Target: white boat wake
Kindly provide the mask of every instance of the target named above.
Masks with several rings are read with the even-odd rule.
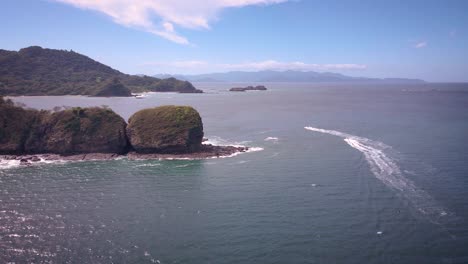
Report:
[[[441,218],[449,215],[446,210],[442,207],[427,193],[423,190],[418,188],[411,180],[406,178],[397,164],[396,161],[387,155],[386,151],[392,148],[381,142],[371,140],[367,138],[357,136],[333,130],[329,130],[307,126],[305,129],[311,131],[333,135],[342,138],[348,145],[362,153],[370,167],[371,172],[384,184],[391,189],[396,191],[411,202],[415,206],[418,211],[427,216],[431,222],[440,223]]]

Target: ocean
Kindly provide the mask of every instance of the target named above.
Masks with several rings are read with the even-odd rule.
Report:
[[[212,143],[250,146],[254,151],[226,158],[199,160],[130,161],[124,158],[112,161],[54,162],[25,167],[6,161],[0,161],[0,262],[41,263],[289,263],[468,263],[468,84],[335,84],[267,83],[268,91],[228,92],[228,88],[245,84],[211,83],[195,83],[196,88],[205,90],[205,94],[150,93],[144,99],[126,98],[94,98],[75,96],[43,97],[16,97],[12,99],[33,108],[51,109],[55,106],[108,106],[126,119],[140,109],[169,104],[193,106],[201,113],[205,129],[205,135]]]

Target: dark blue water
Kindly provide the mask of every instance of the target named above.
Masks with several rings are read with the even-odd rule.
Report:
[[[206,135],[211,141],[245,145],[261,150],[223,159],[156,161],[130,161],[123,159],[114,161],[43,164],[32,167],[3,166],[0,172],[0,262],[67,263],[468,263],[468,86],[439,84],[406,86],[270,84],[267,92],[228,93],[229,84],[198,84],[207,94],[153,94],[142,100],[127,98],[45,97],[19,97],[14,99],[31,107],[49,109],[57,105],[78,106],[107,105],[126,118],[139,109],[166,104],[192,105],[200,111],[204,122]]]

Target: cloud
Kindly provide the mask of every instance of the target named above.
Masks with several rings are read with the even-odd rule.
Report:
[[[415,43],[414,47],[420,49],[418,48],[422,48],[426,47],[428,43],[426,41],[423,41]]]
[[[299,71],[332,71],[355,70],[363,70],[367,69],[367,65],[359,64],[311,64],[298,61],[292,62],[281,62],[273,60],[260,61],[256,62],[236,63],[230,63],[232,64],[225,63],[221,64],[217,63],[211,63],[199,60],[188,60],[184,61],[160,62],[149,62],[142,65],[146,68],[154,68],[160,71],[174,73],[201,72],[208,72],[231,71],[235,70],[246,71],[279,70],[278,71],[292,70]]]
[[[233,8],[251,5],[264,5],[281,3],[289,0],[208,0],[198,1],[176,0],[76,0],[53,0],[55,1],[71,5],[78,8],[100,12],[112,18],[113,22],[129,27],[146,31],[180,44],[189,44],[188,40],[177,33],[174,26],[190,29],[209,29],[211,21],[215,20],[220,11],[226,8]]]

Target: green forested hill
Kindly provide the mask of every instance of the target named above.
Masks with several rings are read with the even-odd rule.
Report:
[[[125,74],[85,56],[73,51],[46,49],[37,46],[34,46],[15,51],[0,50],[0,95],[94,95],[112,80],[118,80],[132,92],[153,91],[158,91],[162,92],[169,91],[191,93],[202,92],[194,88],[192,84],[186,81],[181,81],[174,78],[162,79],[152,77],[131,75]]]

